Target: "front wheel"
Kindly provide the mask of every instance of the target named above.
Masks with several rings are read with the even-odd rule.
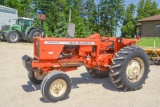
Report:
[[[6,38],[7,42],[11,43],[15,43],[19,41],[20,37],[19,33],[16,31],[11,31],[6,34]]]
[[[37,69],[32,70],[28,71],[28,77],[31,82],[36,85],[41,84],[42,81],[46,74],[45,73],[45,72],[40,69],[37,68]]]
[[[125,91],[127,91],[136,90],[141,88],[143,83],[144,83],[148,75],[149,71],[149,59],[145,51],[138,47],[133,46],[129,46],[122,49],[116,54],[115,58],[113,58],[111,68],[110,77],[112,82],[116,87]]]
[[[53,72],[49,74],[44,78],[42,83],[41,86],[41,91],[43,96],[46,100],[50,102],[54,102],[63,100],[67,98],[71,90],[71,85],[72,87],[71,80],[68,75],[65,74],[65,73],[58,71],[53,71]]]

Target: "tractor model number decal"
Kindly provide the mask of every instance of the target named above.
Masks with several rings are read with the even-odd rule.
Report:
[[[52,41],[44,41],[44,44],[57,44],[70,45],[95,45],[95,43],[93,42],[66,42]]]

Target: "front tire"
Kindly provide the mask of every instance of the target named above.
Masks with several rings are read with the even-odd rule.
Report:
[[[38,68],[36,69],[32,69],[31,65],[32,61],[31,57],[30,59],[29,57],[25,63],[26,68],[27,66],[28,76],[29,80],[34,84],[36,85],[41,84],[41,83],[43,79],[42,77],[46,76],[45,75],[45,73],[39,69]],[[43,74],[43,75],[42,76],[42,74]]]
[[[136,90],[141,88],[143,83],[144,83],[148,75],[149,71],[149,59],[145,51],[138,47],[133,46],[129,46],[122,49],[116,54],[115,58],[113,58],[111,68],[110,77],[112,82],[116,87],[125,91],[127,91]]]
[[[40,35],[41,35],[41,31],[38,29],[34,29],[32,30],[31,30],[28,36],[28,41],[31,43],[35,42],[34,41],[34,37],[36,37]]]
[[[28,72],[28,77],[31,82],[36,85],[42,84],[41,83],[43,79],[37,78],[39,77],[35,75],[39,75],[36,73],[39,71],[32,71],[34,70]]]
[[[15,43],[19,41],[20,37],[20,34],[16,31],[11,31],[6,34],[6,38],[7,42],[11,43]]]
[[[71,90],[72,83],[71,82],[71,78],[70,80],[69,76],[62,72],[58,71],[53,71],[53,72],[49,74],[44,78],[42,83],[41,86],[41,91],[43,96],[46,100],[50,102],[54,102],[63,100],[67,98]]]

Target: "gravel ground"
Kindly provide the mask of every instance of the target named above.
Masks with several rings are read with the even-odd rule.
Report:
[[[42,97],[40,89],[40,85],[34,85],[28,80],[27,75],[27,71],[23,66],[21,61],[21,57],[26,54],[32,56],[33,52],[33,44],[25,43],[20,43],[12,44],[4,42],[0,42],[0,97],[0,107],[56,107],[110,107],[160,107],[160,96],[159,92],[160,88],[160,66],[151,66],[150,68],[151,72],[149,73],[149,77],[141,90],[134,91],[128,92],[123,92],[119,90],[110,82],[109,78],[101,79],[93,79],[90,75],[86,73],[86,69],[84,67],[80,67],[78,70],[66,73],[70,76],[73,83],[73,87],[68,99],[54,103],[50,103],[46,102],[44,98]]]

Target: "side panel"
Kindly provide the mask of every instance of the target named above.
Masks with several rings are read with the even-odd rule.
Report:
[[[92,52],[92,46],[90,46],[80,45],[79,48],[79,55],[82,56],[88,56],[85,54],[90,53]]]
[[[34,56],[38,58],[40,60],[57,60],[58,59],[61,52],[64,46],[65,45],[53,45],[45,44],[43,40],[39,41],[39,40],[40,39],[36,38],[34,40]]]
[[[20,25],[11,25],[9,30],[11,31],[12,30],[16,30],[20,32],[22,32],[22,26]]]

